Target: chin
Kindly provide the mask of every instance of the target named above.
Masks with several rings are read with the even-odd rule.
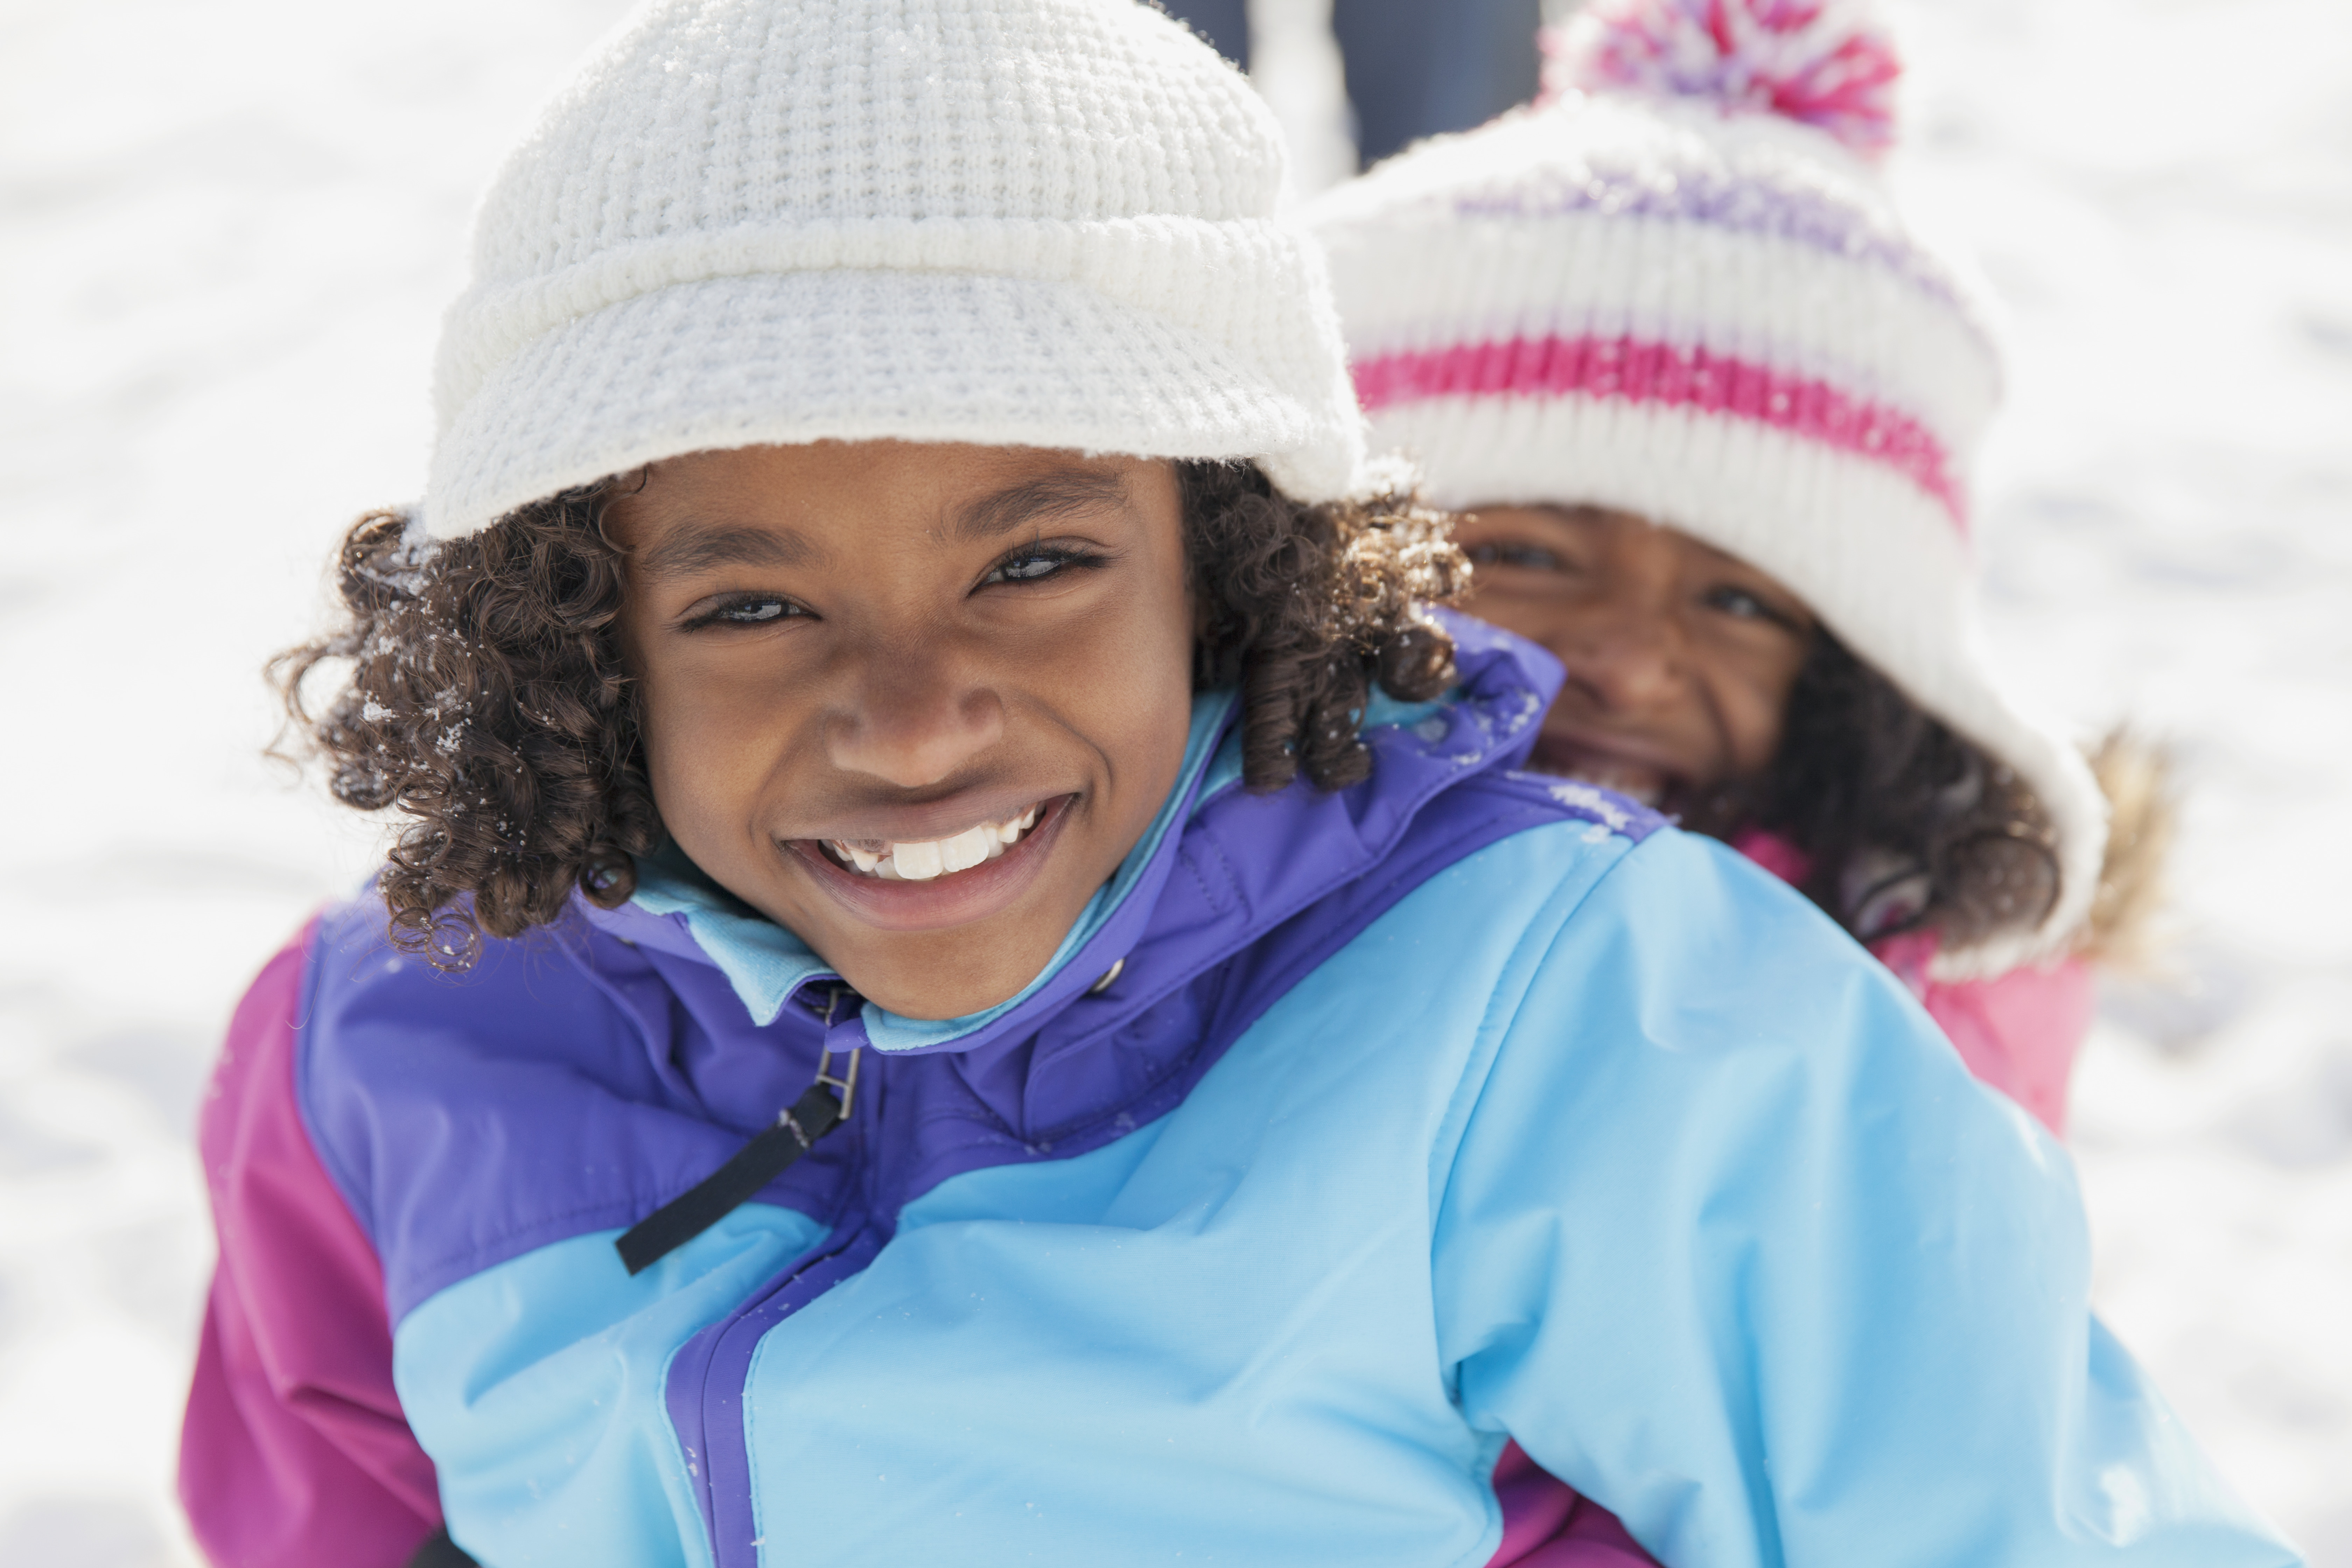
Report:
[[[1577,742],[1539,742],[1530,762],[1538,771],[1587,783],[1622,795],[1648,808],[1662,809],[1675,797],[1687,793],[1684,780],[1654,765],[1622,757]]]
[[[1016,997],[1043,973],[1058,946],[1058,938],[1047,941],[1047,922],[990,921],[988,929],[881,936],[867,933],[835,964],[849,986],[866,1000],[900,1017],[923,1021],[950,1020],[985,1011]],[[1052,931],[1066,931],[1066,920]]]
[[[780,922],[803,933],[863,997],[901,1016],[929,1020],[954,1018],[987,1009],[1017,994],[1043,971],[1099,879],[1085,876],[1087,825],[1065,795],[1008,819],[992,854],[970,850],[943,859],[898,845],[880,846],[810,837],[779,839],[775,847],[795,897]]]

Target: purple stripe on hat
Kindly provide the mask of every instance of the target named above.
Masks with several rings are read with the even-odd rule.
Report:
[[[1456,197],[1453,210],[1463,217],[1540,218],[1580,214],[1680,220],[1755,236],[1782,239],[1843,259],[1883,267],[1958,313],[1980,339],[1986,331],[1948,270],[1930,252],[1854,201],[1833,199],[1814,187],[1781,184],[1754,174],[1737,178],[1687,170],[1674,172],[1594,169],[1581,181],[1557,176],[1509,189],[1487,188]]]
[[[1453,396],[1581,395],[1716,413],[1755,422],[1893,469],[1940,504],[1964,538],[1967,533],[1966,498],[1943,444],[1917,420],[1886,405],[1848,395],[1823,380],[1784,374],[1768,367],[1694,347],[1634,339],[1545,336],[1516,338],[1378,356],[1352,367],[1359,398],[1368,414],[1407,403]]]

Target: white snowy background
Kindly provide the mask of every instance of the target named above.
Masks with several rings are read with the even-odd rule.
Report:
[[[190,1133],[215,1037],[240,987],[311,906],[355,882],[374,839],[257,755],[273,725],[257,666],[314,622],[330,542],[360,509],[416,491],[429,428],[424,389],[439,304],[457,288],[470,195],[568,62],[618,15],[615,0],[412,0],[399,7],[252,0],[0,0],[0,1563],[118,1568],[194,1563],[170,1493],[177,1421],[211,1249]],[[2096,1235],[2101,1306],[2230,1473],[2327,1568],[2352,1568],[2352,7],[2340,0],[1909,0],[1895,8],[1913,61],[1912,144],[1896,171],[1923,215],[1973,246],[2012,313],[2013,405],[1984,482],[1989,634],[2004,673],[2086,731],[2126,715],[2178,747],[2189,792],[2171,969],[2110,991],[2078,1083],[2076,1149]],[[1328,166],[1313,50],[1265,57],[1311,162]]]

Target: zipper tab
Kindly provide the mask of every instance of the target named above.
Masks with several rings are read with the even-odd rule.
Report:
[[[760,1192],[811,1150],[817,1141],[846,1121],[854,1109],[862,1047],[852,1047],[840,1071],[834,1070],[835,1049],[821,1049],[816,1079],[771,1126],[753,1138],[711,1174],[625,1232],[614,1243],[622,1261],[632,1278],[710,1228]],[[828,1041],[845,987],[831,987],[824,1015]]]

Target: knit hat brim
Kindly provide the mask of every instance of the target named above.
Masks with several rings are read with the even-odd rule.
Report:
[[[1060,279],[887,269],[833,268],[712,277],[661,287],[586,313],[536,337],[492,371],[444,432],[434,455],[425,521],[435,537],[462,537],[526,502],[684,452],[825,440],[893,439],[1045,447],[1157,458],[1255,459],[1284,493],[1308,503],[1345,497],[1360,485],[1361,429],[1351,398],[1305,399],[1202,333],[1081,284]]]

